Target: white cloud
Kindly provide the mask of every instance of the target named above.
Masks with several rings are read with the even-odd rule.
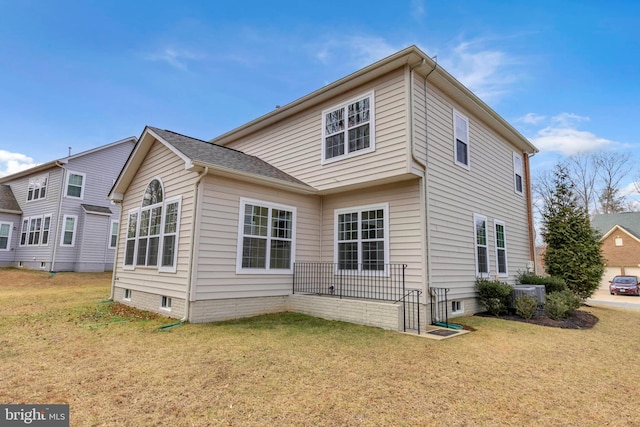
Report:
[[[542,152],[547,151],[560,153],[567,156],[571,156],[583,152],[588,152],[612,148],[620,143],[604,138],[600,137],[590,132],[577,129],[578,123],[590,120],[588,117],[581,116],[571,113],[561,113],[551,118],[548,126],[539,130],[531,140]]]
[[[411,5],[411,12],[412,16],[416,19],[420,19],[424,16],[425,12],[424,0],[412,0]]]
[[[9,175],[28,169],[32,167],[37,166],[37,163],[34,163],[33,159],[23,154],[19,153],[14,153],[3,150],[0,150],[0,177]]]
[[[443,54],[442,65],[448,72],[486,102],[494,101],[510,92],[515,84],[522,78],[517,70],[520,60],[506,52],[496,49],[484,48],[485,41],[481,39],[460,42],[452,51],[452,53]]]
[[[540,115],[533,113],[527,113],[526,115],[516,119],[517,122],[523,122],[521,123],[531,124],[535,125],[545,120],[547,116]]]
[[[182,70],[187,70],[187,62],[190,61],[201,59],[202,55],[192,51],[184,49],[176,49],[168,46],[159,52],[145,55],[145,59],[152,61],[160,61],[165,62],[175,68]]]
[[[381,37],[357,35],[353,35],[338,39],[328,39],[321,43],[320,46],[314,48],[314,55],[317,60],[324,64],[329,64],[336,61],[355,67],[360,68],[367,66],[396,52],[407,46],[393,46]]]

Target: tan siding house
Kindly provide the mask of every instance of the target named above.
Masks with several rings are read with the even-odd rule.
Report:
[[[113,287],[114,300],[197,323],[281,311],[294,311],[393,329],[419,329],[435,319],[429,317],[435,289],[447,289],[453,316],[477,311],[474,284],[477,277],[495,277],[514,284],[517,273],[530,267],[534,258],[527,156],[538,151],[521,134],[416,47],[410,47],[208,142],[147,126],[111,192],[111,199],[123,206]]]

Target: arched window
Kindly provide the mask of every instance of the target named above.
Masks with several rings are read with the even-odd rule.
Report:
[[[142,199],[141,208],[129,210],[124,264],[125,268],[146,267],[155,267],[162,272],[176,272],[177,253],[176,248],[179,230],[179,218],[181,203],[181,196],[170,198],[165,200],[163,186],[160,179],[154,178],[147,186]]]

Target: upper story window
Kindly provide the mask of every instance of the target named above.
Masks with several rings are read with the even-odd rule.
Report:
[[[13,223],[5,222],[0,222],[0,251],[5,251],[10,249],[11,235],[12,230],[13,226]]]
[[[514,179],[514,186],[515,192],[519,194],[523,194],[523,161],[522,156],[514,152],[513,157]]]
[[[84,194],[84,187],[86,178],[86,174],[74,172],[69,171],[67,175],[66,184],[66,189],[65,196],[69,197],[82,199]]]
[[[453,109],[454,127],[454,157],[455,163],[468,169],[470,164],[469,159],[469,154],[470,150],[469,143],[469,123],[468,119],[457,111]]]
[[[489,264],[488,241],[487,218],[481,215],[473,214],[475,238],[476,258],[476,273],[478,277],[488,277],[489,273]]]
[[[255,200],[241,198],[240,203],[240,211],[237,262],[236,273],[290,273],[292,269],[292,264],[295,257],[295,231],[296,211],[295,207],[281,205]]]
[[[29,179],[27,201],[37,200],[46,198],[48,178],[48,174],[35,177]]]
[[[388,227],[389,223],[388,204],[365,206],[335,210],[336,237],[335,258],[339,270],[368,271],[384,271],[389,258],[389,237]]]
[[[165,199],[162,184],[159,179],[153,179],[146,188],[140,208],[131,210],[128,215],[128,220],[124,262],[124,268],[147,267],[156,267],[161,272],[175,272],[177,261],[177,245],[179,233],[179,222],[181,203],[181,196]]]
[[[358,98],[328,109],[322,112],[323,142],[322,159],[323,163],[373,151],[375,147],[375,141],[373,125],[374,121],[374,94],[371,92]]]

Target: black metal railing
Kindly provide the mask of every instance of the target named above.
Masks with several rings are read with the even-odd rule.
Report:
[[[405,289],[405,278],[406,264],[366,264],[352,265],[353,269],[341,269],[339,264],[335,263],[311,262],[294,262],[293,293],[324,295],[347,298],[390,301],[403,304],[404,318],[404,330],[413,329],[420,331],[420,309],[419,304],[422,291],[415,289]]]
[[[430,287],[431,305],[431,323],[449,327],[448,316],[448,293],[450,289],[446,288],[442,288]]]
[[[349,270],[340,269],[338,263],[331,263],[295,262],[294,267],[294,277],[293,292],[354,298],[393,301],[400,300],[405,294],[405,276],[406,264],[385,264],[376,269],[364,269],[361,263],[357,269]]]

